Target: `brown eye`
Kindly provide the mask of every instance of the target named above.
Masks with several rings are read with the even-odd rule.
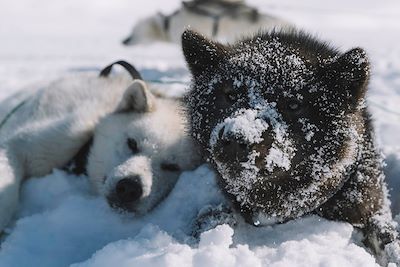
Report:
[[[134,154],[139,152],[138,146],[136,140],[132,138],[128,138],[127,140],[127,144],[132,153],[134,153]]]
[[[224,86],[222,89],[224,94],[225,94],[226,99],[230,102],[234,102],[235,101],[237,97],[237,93],[232,87],[228,86]]]
[[[234,101],[236,96],[234,91],[232,89],[226,92],[225,93],[226,97],[231,101]]]
[[[161,165],[161,169],[167,171],[175,172],[180,171],[180,169],[179,165],[172,163],[162,163]]]
[[[292,100],[288,103],[287,108],[292,111],[296,111],[300,110],[301,106],[301,103],[299,101],[295,100]]]
[[[231,81],[226,81],[219,85],[218,89],[220,93],[227,102],[227,103],[231,103],[235,102],[238,96],[236,95],[238,94],[237,90],[235,90]]]

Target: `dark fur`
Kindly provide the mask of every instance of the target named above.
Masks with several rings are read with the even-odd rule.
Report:
[[[70,173],[78,175],[87,175],[87,166],[88,156],[91,148],[93,144],[93,135],[80,149],[76,154],[62,169]]]
[[[211,41],[192,31],[186,31],[182,37],[183,51],[193,77],[191,89],[187,97],[187,105],[192,135],[202,146],[206,157],[212,162],[219,173],[221,186],[249,223],[255,223],[255,214],[262,213],[275,222],[283,222],[310,213],[316,213],[328,219],[346,221],[363,230],[366,238],[364,243],[384,262],[394,255],[384,255],[384,245],[396,241],[398,235],[394,228],[387,202],[386,187],[383,176],[381,159],[374,144],[373,131],[369,114],[365,105],[365,95],[368,85],[370,66],[365,52],[359,47],[344,53],[300,31],[261,33],[232,45],[224,45]],[[278,121],[287,124],[287,137],[295,148],[289,168],[276,167],[271,170],[266,168],[265,157],[275,143],[274,132],[270,128],[262,132],[262,142],[251,142],[235,133],[226,133],[226,128],[217,131],[216,144],[211,146],[210,139],[218,125],[227,118],[235,118],[241,109],[256,110],[263,114],[259,103],[275,103],[272,109],[278,113]],[[236,184],[236,180],[244,179],[240,175],[244,168],[242,163],[248,161],[252,152],[259,153],[252,164],[259,169],[252,184]],[[311,136],[306,136],[305,122],[315,128]],[[273,125],[273,117],[256,117]],[[314,167],[318,162],[323,168]],[[326,173],[326,166],[332,171]],[[253,96],[258,99],[254,103]],[[313,191],[306,190],[313,187]]]

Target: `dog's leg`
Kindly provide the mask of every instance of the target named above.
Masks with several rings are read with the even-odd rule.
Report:
[[[361,230],[363,231],[365,237],[364,242],[374,253],[377,257],[378,261],[381,265],[386,266],[389,262],[398,264],[396,265],[400,267],[400,244],[399,235],[396,229],[398,225],[392,220],[390,212],[386,211],[381,211],[383,212],[375,214]]]
[[[31,127],[27,130],[19,133],[12,139],[7,142],[7,146],[0,149],[0,233],[12,218],[18,206],[20,186],[24,177],[38,176],[42,176],[51,172],[53,168],[62,167],[69,161],[92,136],[94,126],[98,118],[88,120],[78,119],[74,116],[73,116],[49,122],[36,127]]]
[[[2,147],[0,150],[0,234],[4,229],[10,222],[16,211],[18,206],[19,194],[20,187],[22,178],[22,171],[16,158],[9,149]]]
[[[339,191],[318,209],[317,213],[328,219],[345,221],[350,223],[355,227],[361,229],[364,235],[364,243],[382,265],[386,265],[387,262],[393,262],[400,265],[400,255],[399,236],[396,223],[393,219],[390,209],[390,203],[388,197],[387,190],[379,154],[374,147],[372,135],[365,139],[360,148],[361,153],[355,170]]]
[[[20,159],[24,162],[25,175],[28,177],[35,176],[42,176],[48,174],[55,168],[60,168],[64,166],[71,160],[93,135],[94,127],[98,119],[88,119],[83,116],[72,115],[67,117],[40,124],[39,126],[34,126],[25,131],[21,132],[16,136],[12,140],[14,151],[20,155]]]
[[[397,263],[400,267],[400,254],[399,237],[396,223],[392,218],[386,192],[386,185],[383,180],[383,176],[378,167],[370,169],[361,169],[355,173],[345,184],[341,190],[318,209],[317,213],[326,218],[333,220],[342,220],[350,223],[355,227],[361,230],[364,235],[364,243],[369,250],[375,255],[379,263],[385,266],[389,262]]]
[[[199,212],[193,224],[192,236],[197,239],[199,239],[200,235],[204,232],[214,228],[218,226],[218,225],[227,224],[233,227],[236,225],[236,219],[232,209],[224,204],[221,204],[217,206],[209,206],[205,207],[201,210]]]

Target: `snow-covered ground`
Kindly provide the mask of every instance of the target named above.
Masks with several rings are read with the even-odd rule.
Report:
[[[215,205],[222,201],[212,173],[205,165],[195,171],[182,175],[176,187],[167,199],[149,215],[139,218],[114,212],[104,200],[92,195],[86,178],[69,175],[58,170],[45,177],[29,180],[23,187],[21,208],[15,225],[0,247],[0,267],[50,266],[149,266],[376,266],[374,259],[359,244],[359,237],[349,224],[329,221],[316,217],[307,217],[281,225],[257,228],[241,223],[235,232],[226,224],[203,234],[198,245],[188,235],[193,217],[206,205]],[[179,6],[180,0],[133,1],[129,0],[92,0],[82,1],[26,0],[12,1],[0,0],[0,100],[18,90],[40,85],[70,72],[95,71],[117,59],[125,59],[134,63],[148,80],[167,78],[188,82],[188,74],[179,46],[171,44],[156,44],[124,48],[119,42],[127,35],[135,21],[158,10],[168,13]],[[373,72],[368,100],[375,120],[378,140],[387,158],[386,171],[393,187],[393,198],[400,197],[400,134],[400,45],[400,2],[395,0],[377,1],[371,0],[333,1],[303,0],[248,0],[263,11],[281,16],[339,46],[343,51],[355,46],[361,46],[369,52],[373,67]],[[183,83],[167,86],[158,84],[158,90],[169,90],[173,94],[181,93],[186,87]]]

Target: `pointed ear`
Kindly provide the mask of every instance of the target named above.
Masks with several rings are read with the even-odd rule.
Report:
[[[218,63],[222,61],[226,55],[226,47],[219,43],[209,40],[200,34],[190,30],[185,30],[182,36],[182,47],[185,58],[190,70],[195,77],[205,70],[218,65]]]
[[[160,12],[157,12],[157,14],[155,18],[156,22],[160,25],[158,26],[165,31],[169,31],[169,20],[167,16]]]
[[[155,101],[154,97],[147,87],[145,83],[141,80],[135,80],[126,90],[117,108],[116,112],[149,112],[153,110],[155,105]]]
[[[342,55],[333,62],[335,75],[343,89],[347,90],[346,94],[349,98],[351,103],[357,105],[359,101],[363,99],[366,93],[368,83],[370,74],[370,64],[366,53],[363,49],[359,48],[355,48],[348,51]]]

